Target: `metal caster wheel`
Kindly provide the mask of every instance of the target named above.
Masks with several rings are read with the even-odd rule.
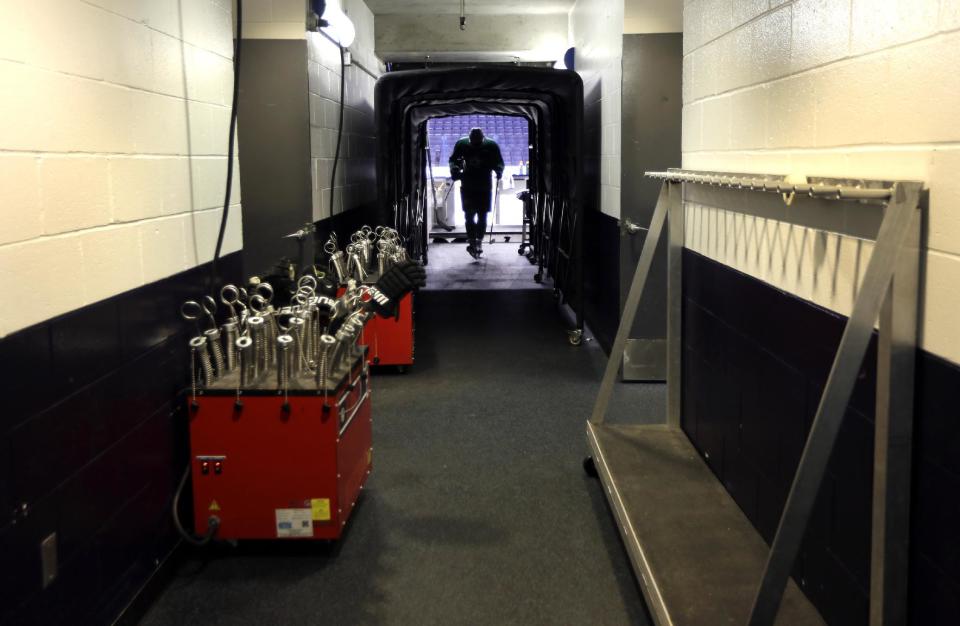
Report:
[[[398,365],[396,370],[398,374],[405,374],[407,371],[407,367],[404,365]]]
[[[574,330],[568,331],[568,339],[569,343],[573,346],[580,346],[583,341],[583,331],[578,329]]]
[[[592,456],[586,456],[583,461],[582,464],[584,472],[591,478],[598,478],[598,472],[594,460]]]
[[[538,273],[534,275],[534,281],[537,283],[541,283],[542,281],[542,274]]]

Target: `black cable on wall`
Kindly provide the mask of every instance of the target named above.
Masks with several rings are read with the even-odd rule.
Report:
[[[231,107],[228,144],[228,158],[225,196],[221,221],[216,245],[211,263],[209,291],[213,292],[219,282],[217,264],[222,246],[229,214],[234,163],[234,137],[236,129],[242,37],[242,0],[236,0],[236,37],[233,64],[234,73],[232,103]],[[175,491],[171,511],[174,526],[179,535],[190,544],[201,547],[212,541],[219,527],[220,519],[214,515],[210,517],[206,534],[201,537],[197,537],[183,526],[179,517],[179,501],[191,471],[191,465],[189,462]]]
[[[236,0],[236,37],[233,64],[234,74],[228,144],[228,156],[226,185],[222,216],[217,240],[211,264],[210,281],[209,290],[214,290],[219,281],[217,267],[217,262],[220,256],[228,220],[231,195],[234,164],[234,151],[235,143],[234,139],[236,130],[242,43],[242,0]]]
[[[341,148],[344,119],[345,93],[345,70],[346,64],[345,59],[346,49],[337,42],[340,53],[341,69],[339,119],[337,140],[332,168],[330,194],[330,216],[334,216],[334,205],[336,176]]]

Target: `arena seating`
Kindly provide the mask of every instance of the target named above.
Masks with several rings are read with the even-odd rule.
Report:
[[[428,133],[432,158],[434,165],[446,165],[457,140],[468,135],[471,128],[476,127],[483,129],[485,135],[499,144],[506,167],[518,166],[522,160],[525,164],[529,160],[528,137],[528,122],[525,118],[517,116],[489,115],[465,115],[428,119]]]

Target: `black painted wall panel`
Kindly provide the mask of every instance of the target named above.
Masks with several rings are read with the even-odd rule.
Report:
[[[585,204],[584,217],[584,312],[585,322],[605,351],[609,353],[618,327],[620,314],[620,297],[619,250],[620,242],[619,225],[617,220],[600,212],[599,206],[593,207]]]
[[[910,624],[957,624],[957,615],[960,615],[960,587],[955,580],[948,577],[925,557],[921,555],[911,563],[911,584]]]
[[[120,347],[119,316],[116,299],[111,298],[82,308],[57,318],[49,322],[53,360],[52,380],[59,383],[61,391],[67,394],[83,389],[86,385],[116,368],[120,363]]]
[[[622,79],[620,99],[620,220],[628,219],[646,229],[652,220],[661,187],[659,181],[643,176],[646,171],[661,171],[681,165],[682,79],[682,33],[624,34],[622,41]],[[634,338],[662,339],[666,337],[667,315],[662,303],[666,296],[667,280],[667,244],[662,238],[658,244],[630,335]],[[630,284],[648,232],[644,230],[641,234],[623,236],[620,244],[621,306],[626,302]]]
[[[12,454],[10,444],[9,436],[5,434],[0,434],[0,512],[4,516],[0,519],[5,519],[11,512],[13,508],[12,489]]]
[[[238,105],[238,143],[243,147],[244,157],[240,162],[240,176],[243,186],[243,208],[244,272],[248,275],[268,273],[281,256],[295,256],[297,247],[292,240],[282,238],[312,221],[311,140],[306,40],[249,39],[244,41]],[[307,260],[313,256],[312,241],[305,242]]]
[[[682,427],[742,509],[768,542],[772,541],[846,319],[688,250],[684,252],[683,368],[684,381]],[[829,623],[846,625],[867,624],[870,554],[871,501],[876,379],[876,341],[874,337],[859,376],[794,571],[795,578]],[[917,364],[910,587],[911,624],[960,624],[960,454],[960,415],[953,390],[960,388],[960,367],[920,351]]]
[[[188,338],[192,331],[178,315],[179,302],[202,295],[210,275],[206,265],[125,293],[0,339],[0,362],[19,364],[7,376],[14,384],[0,422],[0,623],[30,624],[111,622],[178,543],[168,515],[172,494],[187,459],[186,419],[181,393],[189,383]],[[39,542],[51,532],[57,532],[58,577],[47,590],[41,590]],[[221,274],[227,281],[240,279],[240,253],[233,253],[220,261]]]
[[[42,324],[21,331],[0,340],[0,366],[5,384],[10,389],[18,390],[17,394],[6,394],[3,408],[0,412],[0,438],[15,426],[37,411],[47,407],[57,398],[57,393],[50,393],[50,382],[46,375],[37,375],[53,371],[50,344],[50,330],[48,325]]]

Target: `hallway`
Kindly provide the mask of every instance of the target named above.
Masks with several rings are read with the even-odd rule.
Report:
[[[146,625],[194,623],[216,624],[647,624],[642,598],[598,482],[585,476],[580,464],[585,453],[584,425],[601,371],[604,356],[594,341],[579,348],[569,346],[550,290],[421,292],[417,297],[417,364],[405,375],[381,375],[374,377],[374,469],[368,489],[339,546],[318,547],[303,543],[225,548],[204,564],[198,554],[186,562],[142,622]],[[662,401],[658,387],[628,386],[635,413]]]
[[[497,237],[497,243],[484,243],[482,258],[478,260],[471,258],[466,250],[466,243],[432,243],[429,248],[428,280],[425,290],[522,290],[553,289],[553,281],[548,279],[538,284],[533,280],[538,268],[536,264],[531,264],[526,257],[517,253],[521,237],[513,235],[510,242],[504,242],[502,237]]]

